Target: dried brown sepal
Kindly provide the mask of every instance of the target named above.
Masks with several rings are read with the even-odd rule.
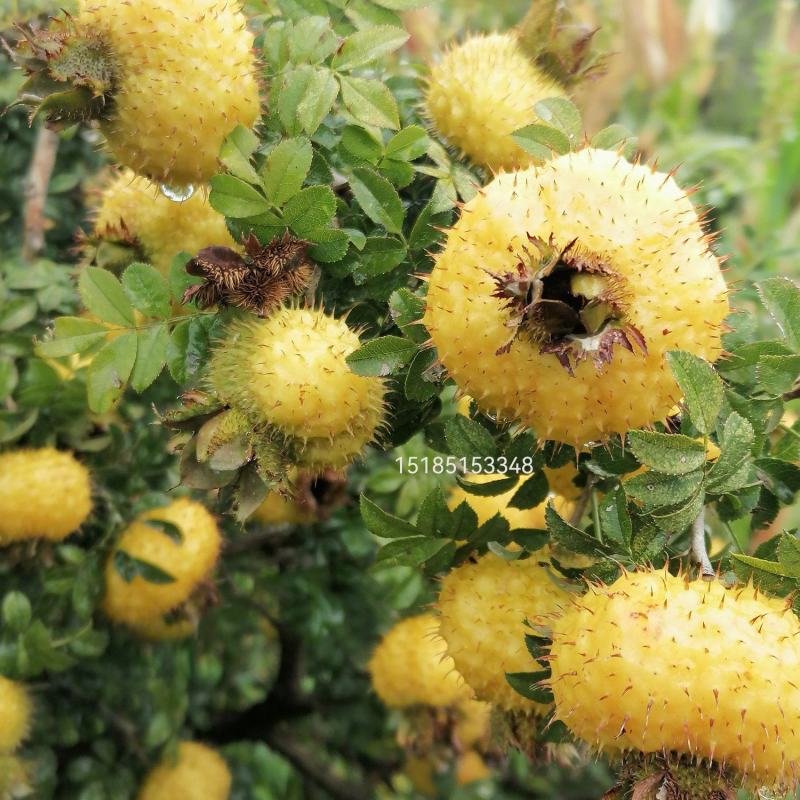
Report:
[[[305,290],[313,277],[314,267],[307,257],[308,243],[292,237],[288,232],[263,247],[252,233],[244,243],[245,255],[223,246],[213,246],[205,248],[187,263],[186,270],[191,275],[204,278],[204,283],[187,288],[183,298],[184,304],[194,300],[201,309],[216,306],[233,306],[264,316],[285,302],[288,298]]]
[[[301,474],[295,482],[290,496],[302,510],[309,513],[314,519],[323,520],[327,519],[335,509],[345,504],[348,499],[346,474],[333,470],[324,470],[321,475],[314,476],[307,474]]]

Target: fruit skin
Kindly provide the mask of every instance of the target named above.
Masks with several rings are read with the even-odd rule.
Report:
[[[548,502],[552,502],[557,511],[563,516],[569,516],[574,504],[561,497],[551,497],[532,509],[518,509],[508,505],[518,490],[519,485],[502,494],[490,496],[482,496],[471,494],[459,486],[451,491],[448,504],[452,510],[465,501],[476,512],[479,524],[482,525],[498,513],[508,521],[512,529],[521,528],[546,528],[545,512]],[[471,483],[487,483],[505,476],[499,475],[477,474],[466,476]],[[571,469],[573,475],[578,473],[569,465],[563,469]]]
[[[100,123],[115,160],[152,180],[181,185],[207,181],[218,170],[218,151],[225,137],[239,124],[250,129],[260,114],[253,35],[249,32],[239,3],[232,0],[139,0],[135,3],[120,3],[115,0],[81,0],[77,25],[101,38],[113,53],[116,73],[112,116]]]
[[[230,794],[232,780],[230,771],[225,761],[218,752],[198,742],[184,741],[179,744],[176,762],[166,759],[156,766],[146,777],[137,796],[139,800],[196,800],[201,797],[205,800],[227,800]]]
[[[0,454],[0,543],[38,538],[59,542],[78,529],[88,517],[92,509],[90,473],[71,453],[47,447],[38,449],[21,449]]]
[[[456,715],[454,726],[454,735],[460,747],[464,748],[473,746],[479,742],[488,738],[491,728],[491,704],[472,699],[468,699],[458,703],[455,709]]]
[[[800,691],[793,678],[800,663],[800,622],[783,601],[759,594],[752,586],[727,589],[719,582],[691,581],[660,571],[625,574],[610,586],[593,586],[552,622],[553,642],[549,660],[557,716],[579,737],[610,754],[633,748],[648,754],[675,751],[700,759],[713,759],[759,785],[794,786],[800,757],[800,726],[796,723]]]
[[[458,785],[465,785],[473,782],[488,779],[491,775],[491,771],[479,753],[474,750],[468,750],[459,756],[456,765],[456,778]]]
[[[728,311],[726,289],[719,265],[690,200],[671,177],[642,166],[630,164],[615,153],[588,148],[517,173],[500,175],[465,206],[430,276],[424,320],[441,361],[461,390],[472,395],[482,410],[528,425],[542,438],[580,445],[662,420],[681,395],[665,358],[666,351],[679,348],[713,361],[721,354],[721,324]],[[582,253],[594,253],[614,272],[626,321],[639,331],[646,342],[647,354],[615,346],[611,363],[599,370],[590,357],[574,365],[574,377],[563,367],[555,353],[546,353],[522,330],[506,354],[496,354],[509,340],[510,309],[503,308],[505,301],[492,295],[497,286],[493,276],[515,271],[530,250],[528,236],[552,241],[561,250],[574,240]]]
[[[200,504],[187,498],[180,498],[164,508],[153,509],[142,514],[123,532],[106,564],[106,593],[103,600],[103,609],[112,620],[133,625],[152,624],[165,614],[187,600],[198,585],[208,577],[218,558],[221,546],[221,536],[214,517]],[[164,570],[175,578],[174,582],[161,584],[151,582],[138,575],[128,584],[114,566],[114,554],[119,550]],[[165,520],[181,529],[182,541],[178,544],[165,532],[147,524],[149,520]]]
[[[0,799],[5,800],[14,800],[14,798],[31,796],[31,788],[28,781],[28,770],[26,764],[19,758],[13,755],[0,753]]]
[[[210,245],[236,246],[226,227],[225,218],[211,207],[203,190],[197,190],[187,200],[175,202],[164,195],[156,185],[126,169],[119,172],[102,192],[93,223],[93,237],[101,240],[128,241],[133,237],[147,258],[162,274],[167,275],[173,259],[181,251],[193,254]]]
[[[143,640],[157,642],[177,641],[192,637],[196,631],[195,623],[190,619],[180,619],[172,623],[161,616],[153,619],[130,625],[134,632]]]
[[[295,524],[303,524],[313,520],[313,515],[300,507],[294,500],[285,498],[277,492],[271,491],[254,513],[251,519],[266,524],[278,524],[282,523]]]
[[[537,67],[524,53],[514,33],[496,33],[487,35],[477,35],[454,47],[432,66],[425,99],[425,113],[438,133],[474,163],[492,170],[524,168],[532,163],[534,157],[519,146],[511,136],[512,132],[537,121],[533,108],[536,103],[550,97],[563,97],[566,93],[561,86]]]
[[[505,677],[506,672],[531,672],[537,669],[524,641],[526,630],[524,621],[555,612],[569,601],[569,594],[557,584],[535,555],[531,558],[508,561],[490,552],[482,556],[475,562],[467,562],[455,568],[443,580],[437,604],[440,620],[440,633],[447,644],[447,652],[466,682],[474,689],[476,697],[507,711],[541,714],[549,710],[548,706],[526,699],[510,686]]]
[[[0,754],[13,752],[21,744],[28,732],[32,713],[32,703],[25,688],[19,683],[0,676]]]
[[[358,336],[344,322],[319,310],[284,308],[265,319],[251,319],[232,323],[223,342],[214,350],[209,367],[209,383],[222,401],[248,416],[254,425],[267,424],[297,441],[298,449],[305,452],[299,462],[310,468],[325,466],[337,467],[352,460],[366,443],[372,440],[383,422],[385,384],[383,378],[358,376],[351,371],[345,358],[359,346]]]
[[[454,667],[452,659],[445,654],[446,645],[438,633],[439,621],[430,613],[403,619],[390,629],[376,648],[369,662],[368,667],[374,689],[384,704],[392,708],[402,708],[419,704],[434,707],[448,707],[471,696],[471,691]]]

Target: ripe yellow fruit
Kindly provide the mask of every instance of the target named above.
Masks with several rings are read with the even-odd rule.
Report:
[[[116,161],[155,181],[178,185],[206,182],[217,170],[219,149],[225,137],[239,124],[251,128],[260,113],[253,34],[248,31],[244,14],[237,0],[138,0],[127,4],[112,0],[81,0],[76,24],[79,34],[99,40],[108,49],[115,76],[110,117],[101,121],[101,127]]]
[[[435,765],[434,760],[430,755],[426,756],[412,756],[407,757],[405,764],[404,771],[415,790],[427,797],[435,797],[437,793],[436,787],[434,779],[435,775]]]
[[[133,238],[149,262],[166,275],[175,256],[182,251],[195,254],[205,247],[213,245],[236,246],[227,229],[224,217],[211,207],[204,192],[198,189],[185,201],[176,202],[168,198],[156,185],[141,177],[136,177],[131,170],[122,170],[102,192],[93,225],[93,237],[102,240],[130,242]]]
[[[265,524],[278,524],[282,523],[295,524],[302,524],[312,520],[313,516],[309,511],[300,507],[296,501],[287,498],[274,491],[269,493],[262,503],[253,514],[252,519]]]
[[[491,496],[482,496],[471,494],[460,487],[456,487],[450,492],[449,505],[452,510],[465,501],[476,513],[480,525],[499,514],[508,521],[512,529],[521,528],[546,528],[545,512],[548,502],[552,502],[556,510],[563,516],[569,516],[574,504],[562,497],[552,497],[532,509],[518,509],[508,505],[519,487],[519,485],[503,494]],[[478,474],[467,476],[471,483],[486,483],[504,477],[498,475]],[[570,464],[562,470],[570,470],[573,476],[578,473]],[[550,480],[549,471],[545,470]],[[565,486],[567,481],[561,481]]]
[[[29,784],[28,771],[25,763],[19,758],[13,755],[0,753],[0,799],[5,800],[11,800],[15,798],[31,796],[32,790]]]
[[[448,707],[471,696],[471,691],[454,667],[452,659],[445,654],[446,646],[438,632],[439,623],[434,615],[424,614],[402,620],[389,630],[373,653],[368,666],[374,690],[386,705],[393,708],[401,708],[420,704],[433,707]]]
[[[71,453],[47,447],[38,449],[23,449],[0,454],[0,543],[37,538],[60,541],[78,529],[88,517],[92,508],[90,473]]]
[[[425,112],[437,132],[473,162],[492,170],[524,168],[533,162],[533,156],[522,149],[511,137],[513,132],[536,121],[533,109],[536,103],[550,97],[563,97],[565,93],[562,87],[534,64],[524,52],[513,32],[474,36],[450,49],[437,64],[432,66],[425,99]]]
[[[647,753],[675,752],[724,764],[759,785],[794,786],[800,764],[800,726],[797,721],[800,693],[795,677],[800,666],[800,622],[784,601],[760,595],[752,586],[727,589],[718,582],[691,581],[662,571],[625,574],[610,586],[592,586],[586,595],[577,599],[552,626],[553,642],[550,657],[556,714],[579,737],[611,754],[632,748]]]
[[[460,747],[470,747],[489,736],[491,725],[491,704],[472,699],[467,699],[457,704],[455,711],[454,733]]]
[[[205,800],[227,800],[230,794],[232,778],[230,771],[225,761],[217,751],[197,742],[184,741],[179,744],[176,761],[166,759],[156,766],[147,776],[138,793],[138,800],[196,800],[201,797]]]
[[[13,751],[21,744],[28,732],[32,713],[32,704],[27,692],[21,684],[0,676],[0,753],[9,753]]]
[[[664,354],[681,348],[714,362],[721,352],[721,325],[728,311],[726,285],[700,220],[689,199],[670,176],[628,162],[616,153],[588,148],[517,173],[500,175],[464,207],[430,276],[424,320],[442,362],[461,390],[475,398],[481,409],[531,427],[540,437],[580,445],[662,420],[681,395]]]
[[[440,633],[446,642],[447,652],[464,679],[474,690],[476,697],[508,711],[520,711],[526,713],[544,713],[549,707],[524,698],[507,683],[505,672],[534,672],[537,668],[526,646],[524,637],[527,630],[523,622],[555,612],[568,602],[569,594],[555,582],[545,566],[534,556],[527,559],[508,561],[490,552],[473,563],[467,562],[455,568],[443,579],[437,606],[440,616]]]
[[[376,434],[383,422],[385,384],[383,378],[358,376],[350,370],[345,357],[359,347],[359,337],[344,322],[319,310],[284,308],[265,319],[251,319],[232,323],[224,340],[213,353],[209,369],[209,383],[221,400],[246,415],[256,425],[266,423],[297,441],[301,464],[311,469],[320,466],[338,467],[350,462]]]
[[[103,600],[103,608],[112,620],[133,625],[156,624],[163,615],[185,602],[199,584],[207,578],[216,563],[221,548],[221,536],[214,518],[200,503],[181,497],[167,506],[145,512],[124,531],[106,565],[106,593]],[[115,557],[118,551],[124,551],[127,555],[155,566],[173,577],[174,581],[167,583],[154,583],[137,574],[129,583],[124,579],[115,566]],[[157,525],[159,520],[171,523],[181,529],[180,543]]]
[[[196,632],[196,624],[190,619],[180,619],[172,623],[161,616],[147,621],[129,624],[130,626],[139,637],[147,641],[159,642],[176,641],[191,637]]]
[[[465,785],[477,781],[486,779],[491,776],[491,771],[479,753],[474,750],[468,750],[459,756],[456,765],[456,780],[459,785]]]

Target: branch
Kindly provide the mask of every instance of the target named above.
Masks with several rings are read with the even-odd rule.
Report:
[[[587,509],[593,493],[594,480],[594,476],[591,475],[587,478],[587,482],[580,497],[577,502],[569,523],[574,527],[579,527],[585,513]]]
[[[35,259],[44,246],[44,238],[45,222],[44,211],[50,179],[54,168],[59,142],[59,136],[43,124],[38,130],[32,157],[25,183],[25,201],[22,243],[22,258],[29,262]]]
[[[692,531],[691,548],[694,561],[700,571],[703,578],[713,578],[715,573],[707,552],[705,538],[705,508],[703,507],[692,525]]]

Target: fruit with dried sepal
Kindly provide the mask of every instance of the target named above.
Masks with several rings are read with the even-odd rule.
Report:
[[[620,154],[588,148],[520,172],[500,175],[466,205],[430,275],[424,320],[440,360],[460,389],[473,397],[481,410],[532,428],[538,436],[580,446],[662,420],[681,395],[666,359],[668,350],[685,350],[713,362],[720,354],[723,321],[728,312],[727,289],[700,216],[672,177],[645,166],[630,164]]]
[[[152,180],[178,186],[205,182],[218,171],[218,153],[225,138],[238,124],[251,129],[260,113],[253,37],[239,3],[220,0],[140,0],[134,3],[120,3],[115,0],[80,0],[77,16],[51,22],[50,30],[38,36],[31,35],[20,52],[20,61],[31,77],[21,93],[22,102],[30,103],[53,124],[97,119],[115,161]]]
[[[25,687],[19,683],[0,676],[0,753],[10,753],[16,750],[27,736],[30,726],[33,709],[32,702]]]
[[[439,621],[430,613],[404,619],[397,623],[388,631],[374,651],[368,666],[373,688],[383,703],[392,708],[403,708],[417,705],[444,708],[469,698],[472,692],[454,666],[452,659],[446,655],[446,645],[438,633]]]
[[[230,770],[224,759],[216,750],[197,742],[185,741],[179,743],[175,757],[166,756],[146,777],[137,796],[139,800],[187,800],[198,798],[205,800],[226,800],[230,795],[232,779]]]
[[[221,536],[215,519],[200,503],[181,497],[165,507],[153,509],[142,514],[123,532],[106,564],[106,590],[102,605],[106,613],[112,620],[134,626],[159,626],[163,617],[186,602],[200,585],[209,577],[217,561],[221,547]],[[145,566],[128,580],[119,569],[130,559]],[[171,579],[146,580],[147,566],[154,567]]]
[[[82,241],[83,252],[101,267],[120,268],[134,261],[145,261],[154,265],[162,274],[167,275],[174,257],[180,252],[195,253],[211,245],[234,247],[234,242],[227,229],[224,217],[211,207],[204,190],[197,190],[187,199],[177,203],[165,196],[158,186],[126,169],[119,172],[100,193],[94,214],[91,233]]]
[[[431,69],[425,96],[425,113],[437,133],[474,163],[492,170],[522,168],[532,163],[534,157],[517,144],[512,137],[513,132],[536,121],[533,106],[548,97],[564,97],[565,89],[528,57],[514,32],[476,35],[452,47]]]
[[[568,603],[569,593],[557,582],[547,566],[534,554],[528,559],[506,560],[490,552],[471,562],[458,566],[444,577],[436,606],[440,616],[440,633],[446,643],[447,654],[452,657],[455,667],[474,691],[477,698],[507,711],[516,711],[528,714],[545,714],[550,706],[530,700],[517,693],[506,680],[506,673],[529,672],[537,670],[525,643],[526,620],[553,613]]]
[[[92,508],[90,473],[71,453],[47,448],[13,450],[0,455],[0,544],[29,539],[44,539],[59,542],[79,529],[88,517]]]
[[[576,736],[609,755],[620,756],[627,751],[667,755],[674,761],[681,757],[699,762],[713,762],[713,769],[736,773],[740,782],[778,788],[795,787],[800,760],[800,728],[795,711],[800,703],[800,690],[793,678],[800,664],[800,622],[785,601],[765,596],[749,585],[727,588],[717,581],[692,581],[660,570],[625,574],[610,586],[593,585],[584,596],[574,598],[561,614],[550,620],[553,640],[549,658],[557,719],[562,720]],[[715,788],[685,796],[690,800],[708,800]],[[707,775],[706,765],[695,771]]]

